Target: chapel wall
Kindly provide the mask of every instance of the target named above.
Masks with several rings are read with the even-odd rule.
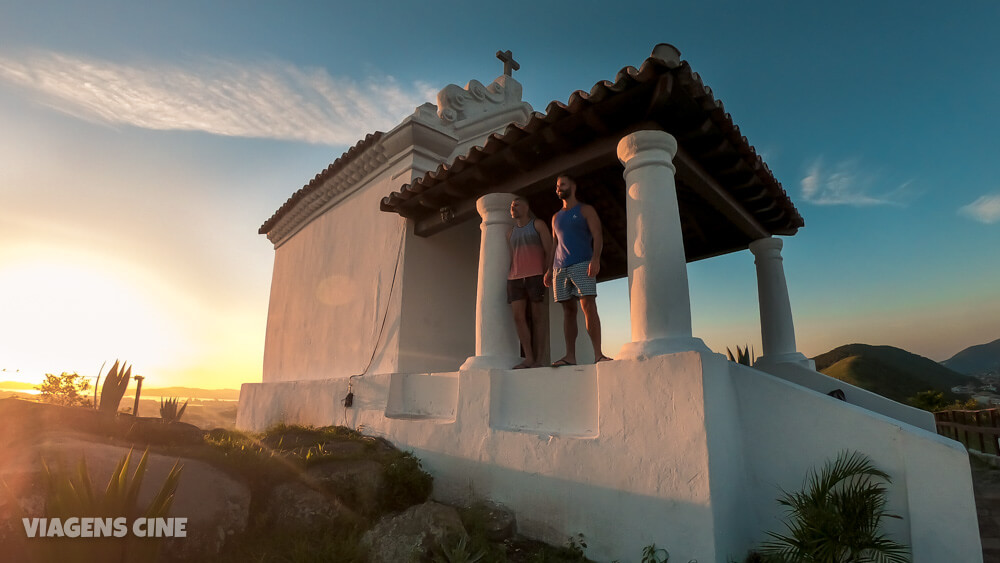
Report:
[[[799,491],[808,473],[845,450],[861,451],[890,476],[887,510],[903,519],[885,519],[884,528],[894,540],[912,545],[914,563],[982,561],[968,456],[962,447],[953,441],[708,353],[687,352],[634,361],[625,360],[550,370],[470,370],[437,375],[382,374],[354,379],[354,408],[340,406],[347,382],[335,380],[243,385],[237,427],[257,431],[275,423],[359,426],[415,453],[435,479],[434,498],[456,504],[489,497],[517,513],[519,533],[558,544],[571,534],[585,533],[589,557],[600,560],[635,558],[637,547],[654,543],[667,547],[678,561],[727,561],[743,557],[749,549],[768,539],[766,531],[784,531],[782,507],[776,502],[782,491]],[[562,388],[562,401],[554,400],[556,388]]]
[[[479,221],[471,220],[429,237],[417,237],[408,229],[404,260],[405,282],[402,287],[397,371],[409,373],[449,372],[457,370],[468,357],[475,355],[475,330],[480,234]]]
[[[785,514],[776,501],[782,490],[797,491],[804,485],[804,476],[846,451],[858,451],[868,456],[876,467],[891,476],[892,484],[887,489],[887,512],[904,517],[883,519],[883,528],[894,540],[911,546],[915,563],[934,563],[942,561],[979,561],[978,528],[967,452],[957,442],[854,405],[807,389],[754,369],[729,363],[738,400],[747,474],[749,503],[756,513],[756,520],[778,531]]]
[[[396,288],[390,292],[405,220],[397,215],[380,212],[379,201],[394,186],[393,177],[405,172],[405,163],[377,175],[356,191],[314,219],[276,248],[265,341],[263,382],[342,378],[363,372],[371,359],[370,372],[393,372],[397,366],[402,263],[396,281]],[[386,319],[384,333],[378,338],[384,315]]]

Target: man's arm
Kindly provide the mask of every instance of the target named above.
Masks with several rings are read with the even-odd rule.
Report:
[[[544,223],[539,220],[536,221],[542,224],[543,229],[538,233],[543,242],[543,247],[546,251],[545,264],[546,270],[543,277],[543,284],[547,287],[551,287],[553,274],[552,269],[554,258],[554,250],[558,243],[555,228],[555,215],[552,215],[552,222],[551,238],[548,242],[548,247],[545,248],[548,231],[544,229]],[[544,236],[542,231],[545,231]]]
[[[593,240],[593,255],[588,268],[588,276],[596,278],[600,269],[600,259],[603,246],[603,234],[599,217],[593,207],[589,205],[584,205],[581,210],[586,221]]]
[[[553,260],[553,256],[552,247],[553,249],[552,237],[543,220],[535,218],[534,225],[542,244],[544,252],[544,263],[546,271],[550,271]]]

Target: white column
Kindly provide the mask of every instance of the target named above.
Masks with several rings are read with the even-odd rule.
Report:
[[[781,254],[783,243],[781,239],[769,237],[756,240],[748,246],[755,257],[763,352],[761,357],[755,363],[756,367],[782,363],[797,363],[814,370],[814,363],[797,351],[791,310]]]
[[[632,341],[624,346],[619,354],[620,359],[634,359],[691,350],[710,351],[702,340],[692,336],[690,301],[685,255],[674,176],[675,170],[672,160],[677,151],[677,142],[669,133],[657,130],[644,130],[627,135],[618,143],[617,154],[624,167],[627,196],[627,229],[631,330]]]
[[[506,283],[510,265],[510,255],[506,232],[514,223],[509,210],[515,196],[505,193],[492,193],[478,199],[477,208],[482,218],[476,309],[476,355],[468,358],[460,369],[509,369],[519,362],[519,346],[510,306],[506,300]]]

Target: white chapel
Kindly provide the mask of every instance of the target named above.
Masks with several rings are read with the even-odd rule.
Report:
[[[520,533],[559,544],[574,533],[586,534],[591,559],[630,560],[650,542],[668,548],[672,560],[725,563],[741,559],[771,531],[783,531],[777,498],[782,489],[797,491],[808,471],[846,450],[862,452],[893,478],[888,494],[891,538],[911,546],[915,563],[983,561],[967,453],[960,444],[936,434],[933,416],[825,376],[798,350],[780,250],[805,223],[798,210],[719,100],[672,45],[659,44],[645,61],[539,112],[521,100],[522,88],[512,75],[518,64],[506,52],[504,74],[488,85],[472,80],[464,87],[450,85],[388,132],[371,133],[290,197],[259,229],[275,247],[262,380],[242,387],[237,426],[257,432],[277,423],[362,428],[416,454],[435,478],[434,497],[453,504],[485,497],[515,510]],[[520,350],[505,293],[511,201],[516,194],[527,199],[534,213],[545,221],[560,207],[552,189],[560,173],[577,178],[580,198],[595,207],[602,221],[604,240],[600,281],[628,277],[631,339],[609,362],[512,371]],[[749,249],[756,266],[763,352],[753,367],[739,365],[712,351],[692,331],[686,263]],[[562,353],[558,321],[549,332],[552,358]],[[590,349],[582,330],[579,351]],[[838,388],[847,400],[827,395]]]

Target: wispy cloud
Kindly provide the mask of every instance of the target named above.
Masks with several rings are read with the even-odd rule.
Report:
[[[313,143],[350,144],[372,131],[391,127],[422,103],[432,99],[437,91],[422,83],[403,85],[389,76],[373,76],[360,81],[348,78],[330,76],[324,69],[299,67],[278,61],[245,64],[219,60],[203,60],[184,67],[165,63],[131,65],[48,52],[35,52],[15,59],[0,54],[0,79],[37,92],[45,103],[79,118],[115,125],[126,125],[159,130],[190,130],[222,135],[304,141]]]
[[[800,181],[802,198],[807,202],[819,205],[846,205],[861,206],[884,205],[904,205],[910,190],[911,181],[906,181],[889,190],[879,190],[881,183],[877,174],[865,170],[857,160],[847,160],[841,161],[832,166],[826,166],[821,159],[816,159],[807,169],[806,174]]]
[[[971,218],[982,223],[991,224],[1000,221],[1000,193],[994,193],[981,196],[973,202],[962,207],[958,210],[960,214]]]

